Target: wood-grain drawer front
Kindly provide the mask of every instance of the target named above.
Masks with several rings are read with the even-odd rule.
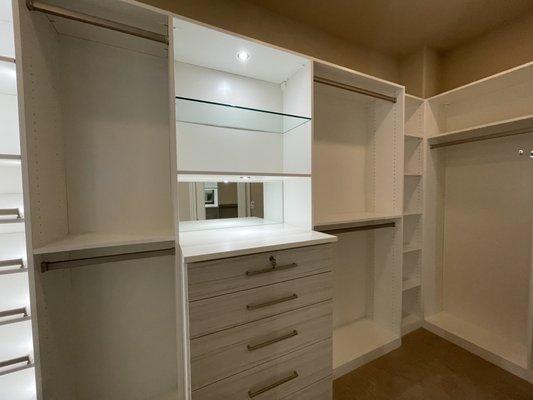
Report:
[[[188,290],[189,300],[192,301],[260,286],[266,285],[319,273],[331,271],[332,265],[332,245],[311,246],[279,251],[269,252],[218,260],[188,264]],[[275,267],[272,266],[275,259]]]
[[[282,400],[332,400],[332,377],[327,377],[299,391],[288,396],[283,398]]]
[[[331,299],[332,295],[331,290],[332,285],[330,272],[279,283],[212,298],[190,302],[189,307],[190,337],[194,338],[226,329],[299,308]]]
[[[311,344],[332,337],[332,302],[329,301],[271,317],[206,336],[191,340],[190,347],[191,351],[192,383],[193,391],[209,384],[240,372]]]
[[[332,349],[331,338],[260,365],[192,392],[192,400],[269,400],[282,399],[303,389],[318,381],[331,375],[332,363]]]

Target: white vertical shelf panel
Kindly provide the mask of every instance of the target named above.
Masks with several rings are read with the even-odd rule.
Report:
[[[34,400],[36,397],[35,372],[33,367],[26,369],[11,373],[6,375],[0,376],[0,399],[13,400]]]
[[[2,361],[29,355],[33,357],[32,333],[31,328],[31,321],[23,321],[10,324],[0,325],[0,337],[2,341],[2,345],[0,347],[0,359]],[[1,372],[0,373],[5,372],[5,370]]]
[[[0,0],[0,55],[3,59],[0,63],[0,208],[24,208],[21,161],[11,159],[20,155],[20,142],[16,67],[14,62],[4,61],[4,59],[15,59],[13,18],[11,0]],[[0,362],[29,355],[33,361],[32,325],[30,319],[4,318],[0,323]],[[15,371],[11,372],[11,367],[0,369],[0,399],[19,400],[35,400],[36,390],[34,368],[25,368],[22,364],[15,367]],[[30,307],[28,276],[26,272],[9,274],[5,274],[7,268],[2,268],[0,276],[0,311],[25,307],[29,313]],[[0,260],[15,259],[26,259],[24,227],[23,223],[0,224]]]
[[[13,21],[11,0],[0,0],[0,56],[12,58],[15,58],[14,39]]]

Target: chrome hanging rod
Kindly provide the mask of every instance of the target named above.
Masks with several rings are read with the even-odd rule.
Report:
[[[0,318],[10,317],[18,315],[22,315],[24,317],[28,317],[28,313],[26,308],[25,307],[21,307],[21,308],[12,309],[10,310],[0,311]]]
[[[36,11],[68,19],[111,30],[116,31],[169,45],[168,37],[165,35],[149,31],[128,25],[113,21],[81,13],[74,11],[51,5],[39,1],[27,0],[27,6],[30,11]]]
[[[0,61],[5,62],[15,63],[15,59],[10,57],[2,56],[0,54]]]
[[[334,87],[353,92],[372,97],[391,102],[396,104],[397,100],[396,97],[385,95],[381,93],[376,92],[362,88],[342,83],[325,78],[317,76],[314,77],[314,82]]]
[[[171,255],[175,255],[175,247],[171,248],[124,253],[109,255],[83,258],[57,261],[41,261],[41,271],[43,272],[60,269],[73,268],[91,265],[137,259],[157,257]]]
[[[0,361],[0,369],[12,366],[19,364],[26,363],[26,367],[32,364],[32,362],[30,356],[26,355],[27,356],[19,357],[3,361]],[[18,370],[18,368],[14,368],[13,370],[7,371],[1,371],[0,374],[1,375]]]
[[[432,149],[462,144],[487,140],[518,135],[530,133],[533,133],[533,128],[526,128],[520,129],[507,131],[478,137],[453,140],[447,142],[430,144],[430,149]]]
[[[10,208],[8,209],[0,209],[0,216],[15,216],[17,220],[22,220],[23,218],[19,208]],[[1,219],[0,222],[12,222],[12,220],[2,221]]]
[[[348,227],[334,227],[336,226],[320,228],[319,226],[314,229],[320,232],[331,234],[337,234],[350,232],[361,231],[372,230],[386,228],[395,227],[397,223],[393,222],[384,223],[368,225]]]

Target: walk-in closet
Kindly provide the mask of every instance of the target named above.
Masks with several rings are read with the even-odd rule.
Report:
[[[132,0],[0,0],[0,387],[0,400],[325,400],[401,398],[434,398],[430,388],[463,390],[456,378],[484,388],[519,382],[526,392],[533,379],[533,62],[527,63],[437,94],[429,94],[431,68],[414,69],[394,82],[239,33],[183,15]],[[420,73],[424,84],[414,97],[408,77]]]

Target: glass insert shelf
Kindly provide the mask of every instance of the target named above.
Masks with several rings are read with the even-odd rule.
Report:
[[[310,121],[311,118],[300,116],[250,108],[239,106],[176,96],[176,120],[180,122],[224,128],[281,134],[286,133]]]

